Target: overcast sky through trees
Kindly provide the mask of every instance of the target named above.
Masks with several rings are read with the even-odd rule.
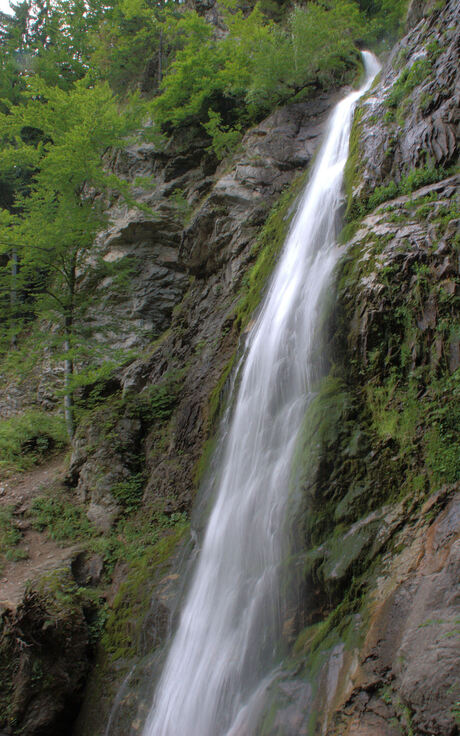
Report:
[[[9,0],[0,0],[0,11],[11,13],[10,7]]]

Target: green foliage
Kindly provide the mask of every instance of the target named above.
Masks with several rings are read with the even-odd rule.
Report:
[[[376,207],[389,200],[394,199],[400,196],[409,194],[423,187],[443,180],[448,177],[449,173],[445,168],[428,165],[427,166],[413,169],[398,183],[392,179],[389,184],[376,187],[372,193],[364,200],[356,202],[352,202],[348,210],[349,216],[361,217],[368,213],[372,212]]]
[[[78,587],[71,575],[68,567],[63,567],[51,571],[42,576],[36,585],[36,590],[43,598],[46,601],[48,614],[53,616],[53,619],[69,619],[80,610],[82,594],[81,596],[82,591]]]
[[[118,420],[124,416],[138,419],[147,427],[159,422],[164,422],[169,419],[177,403],[184,377],[184,370],[173,370],[166,372],[158,383],[149,385],[139,394],[131,392],[122,395],[118,384],[114,393],[110,390],[113,368],[107,364],[106,368],[93,374],[96,378],[96,382],[87,384],[89,391],[82,399],[82,405],[78,413],[78,417],[83,424],[96,423],[103,427],[105,436],[114,428]]]
[[[121,481],[112,487],[111,493],[116,500],[122,507],[127,515],[138,508],[142,500],[144,481],[144,476],[141,474],[135,474],[125,481]]]
[[[367,203],[367,211],[371,212],[378,206],[384,202],[396,198],[401,192],[400,186],[393,180],[388,185],[384,185],[377,187],[370,196]]]
[[[235,143],[240,125],[244,125],[265,113],[278,103],[286,100],[311,87],[325,88],[348,81],[355,72],[358,58],[353,39],[362,22],[356,4],[343,0],[335,0],[326,6],[310,2],[306,8],[297,7],[290,16],[287,29],[282,29],[266,18],[257,5],[246,17],[240,9],[224,12],[229,34],[217,42],[204,19],[192,12],[186,13],[176,26],[175,32],[183,36],[183,45],[177,52],[161,85],[162,92],[153,105],[153,114],[157,124],[177,126],[188,121],[199,120],[205,124],[220,154]]]
[[[2,506],[0,509],[0,573],[5,561],[16,561],[27,557],[27,553],[18,547],[22,539],[22,535],[15,523],[13,516],[13,506]]]
[[[91,37],[93,51],[91,55],[91,63],[97,74],[108,81],[115,92],[125,94],[128,89],[133,88],[138,84],[149,92],[158,86],[163,70],[167,67],[177,48],[177,43],[172,32],[183,11],[179,3],[169,0],[153,5],[143,0],[122,0],[105,9],[104,16]]]
[[[441,181],[449,176],[449,172],[442,167],[427,166],[411,170],[401,181],[400,186],[400,190],[402,194],[409,194],[424,186]]]
[[[241,124],[237,124],[234,128],[222,125],[222,116],[218,113],[210,109],[208,113],[209,121],[203,125],[207,133],[212,140],[211,147],[219,161],[233,151],[242,138],[241,128]]]
[[[95,534],[95,528],[87,518],[83,508],[72,503],[62,495],[48,494],[38,497],[33,501],[30,512],[33,527],[40,531],[44,531],[46,529],[51,539],[61,543],[88,539]]]
[[[7,170],[15,167],[18,159],[34,170],[26,195],[16,197],[13,211],[0,218],[0,250],[7,264],[1,274],[5,291],[11,298],[4,300],[6,310],[3,317],[17,334],[20,330],[21,318],[33,316],[50,321],[57,329],[48,331],[54,348],[60,348],[65,369],[66,395],[66,418],[69,436],[73,434],[71,378],[80,341],[76,339],[78,328],[82,326],[88,305],[88,296],[79,286],[84,276],[94,271],[94,258],[90,263],[87,254],[97,232],[105,221],[102,199],[91,194],[89,187],[96,187],[100,191],[116,187],[129,199],[127,184],[104,170],[102,157],[107,148],[126,145],[126,136],[135,124],[135,114],[125,110],[121,115],[118,105],[106,83],[93,84],[87,79],[77,81],[69,91],[52,87],[36,76],[29,81],[22,105],[15,106],[8,104],[6,113],[0,113],[0,164]],[[38,139],[24,139],[23,131],[28,128],[39,132]],[[13,267],[15,261],[20,263],[20,268]],[[26,293],[28,305],[24,309]]]
[[[365,32],[366,41],[373,44],[386,45],[395,41],[402,33],[404,26],[404,22],[409,2],[408,0],[357,0],[362,11],[366,13],[369,19]]]
[[[102,555],[104,562],[104,568],[106,579],[110,579],[116,564],[121,559],[130,565],[143,560],[146,557],[151,557],[157,544],[161,542],[164,536],[177,532],[182,534],[187,527],[187,515],[183,512],[175,512],[167,515],[160,509],[145,508],[138,510],[132,507],[129,512],[122,514],[110,532],[106,534],[102,534],[93,528],[92,536],[88,537],[86,541],[87,550]]]
[[[403,100],[407,98],[411,92],[429,76],[432,68],[432,64],[429,58],[424,57],[415,61],[411,66],[407,66],[403,69],[386,100],[386,105],[391,108],[397,108]]]
[[[24,470],[41,461],[50,451],[65,447],[67,443],[65,425],[62,417],[37,410],[30,410],[0,422],[0,466],[12,469]]]
[[[162,382],[158,384],[154,384],[146,388],[140,395],[135,403],[135,410],[143,421],[149,423],[156,421],[164,421],[169,419],[177,402],[178,396],[183,380],[183,372],[170,372],[164,376]]]
[[[13,14],[0,14],[0,99],[6,99],[16,103],[20,102],[28,81],[34,75],[40,76],[47,84],[67,89],[78,79],[85,76],[90,49],[89,42],[89,31],[96,27],[103,12],[103,6],[92,1],[87,3],[82,0],[57,0],[51,4],[42,0],[34,2],[24,1],[12,6]]]
[[[176,209],[179,221],[185,225],[189,220],[191,215],[192,209],[188,202],[183,190],[180,188],[176,188],[169,197],[170,201]]]

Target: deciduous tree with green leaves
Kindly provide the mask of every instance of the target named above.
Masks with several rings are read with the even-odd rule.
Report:
[[[227,142],[238,140],[238,131],[262,117],[278,104],[291,100],[318,88],[327,89],[350,81],[357,72],[359,57],[354,40],[361,35],[363,18],[356,3],[351,0],[333,0],[323,3],[310,2],[306,7],[296,6],[288,17],[287,26],[281,27],[265,16],[258,4],[246,15],[227,0],[223,14],[229,33],[219,40],[208,23],[193,11],[188,12],[176,25],[175,32],[183,34],[183,41],[162,82],[161,94],[153,100],[152,113],[156,122],[167,129],[191,123],[202,123],[213,139],[213,145],[217,154],[228,151]]]
[[[104,170],[103,155],[107,150],[125,146],[127,136],[138,123],[135,106],[122,112],[107,83],[90,84],[88,80],[80,80],[69,91],[47,85],[36,76],[28,82],[27,103],[19,106],[10,105],[7,113],[0,114],[0,138],[3,142],[0,158],[0,167],[12,168],[14,161],[23,160],[36,168],[27,194],[18,198],[15,213],[2,212],[0,237],[4,254],[10,254],[15,250],[19,257],[21,289],[34,297],[33,308],[36,315],[49,320],[51,331],[61,338],[65,380],[65,415],[69,436],[73,437],[74,425],[73,418],[72,379],[76,342],[76,323],[84,315],[88,296],[78,289],[84,273],[91,266],[87,252],[105,221],[104,209],[107,205],[101,193],[114,188],[129,196],[126,184]],[[39,144],[24,141],[23,130],[31,125],[40,132]]]

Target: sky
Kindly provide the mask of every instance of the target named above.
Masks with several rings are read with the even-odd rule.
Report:
[[[9,5],[9,0],[0,0],[0,10],[4,12],[11,13]]]

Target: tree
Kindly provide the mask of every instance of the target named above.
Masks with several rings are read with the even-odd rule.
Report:
[[[50,319],[63,343],[65,386],[65,415],[69,438],[74,435],[72,386],[71,382],[74,368],[76,322],[85,310],[83,295],[78,291],[82,273],[88,269],[87,252],[105,221],[103,192],[115,187],[129,197],[126,184],[104,171],[102,157],[106,149],[126,146],[126,136],[139,123],[134,108],[121,111],[107,83],[91,84],[86,80],[80,80],[68,91],[49,86],[36,77],[29,81],[26,92],[28,102],[19,106],[10,105],[7,113],[0,114],[0,136],[4,146],[0,156],[0,166],[11,167],[12,160],[23,160],[36,167],[27,195],[16,198],[16,212],[0,219],[0,238],[5,252],[17,251],[20,263],[21,288],[34,297],[34,314]],[[40,131],[40,142],[36,146],[24,137],[23,132],[29,125]]]
[[[308,89],[325,89],[351,81],[358,68],[359,55],[353,40],[361,34],[363,19],[356,3],[351,0],[331,0],[324,3],[311,2],[305,7],[296,7],[289,16],[286,27],[279,26],[264,15],[258,4],[247,16],[240,10],[228,9],[223,12],[229,33],[223,39],[216,39],[212,29],[203,18],[190,11],[178,22],[175,31],[184,33],[184,42],[177,52],[163,80],[160,94],[152,103],[152,115],[159,125],[174,127],[193,122],[202,122],[210,133],[216,131],[215,148],[227,136],[261,118],[278,104],[294,99],[301,93],[308,93]]]
[[[148,0],[121,0],[106,6],[106,11],[102,20],[93,36],[94,51],[91,57],[91,62],[95,72],[108,81],[115,92],[121,94],[140,85],[143,92],[150,92],[157,89],[162,79],[164,72],[178,48],[177,39],[171,31],[185,12],[181,2],[177,0],[166,0],[153,3]]]

